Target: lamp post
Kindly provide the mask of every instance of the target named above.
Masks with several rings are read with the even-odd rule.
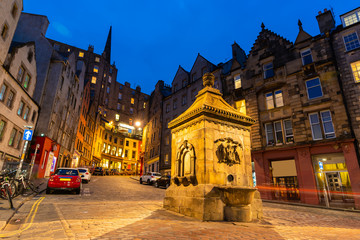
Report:
[[[37,144],[35,150],[35,151],[32,158],[31,163],[31,167],[29,175],[29,179],[31,179],[34,165],[35,160],[38,148],[40,147],[40,144]]]

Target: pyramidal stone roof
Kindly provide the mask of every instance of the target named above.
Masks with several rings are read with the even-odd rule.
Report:
[[[254,124],[255,120],[244,114],[238,111],[228,104],[222,97],[220,91],[212,87],[214,83],[214,75],[210,73],[206,73],[203,77],[203,81],[204,87],[198,94],[195,101],[186,111],[176,118],[169,122],[168,127],[171,129],[175,128],[198,117],[203,115],[211,117],[215,119],[222,120],[245,126],[250,126]]]

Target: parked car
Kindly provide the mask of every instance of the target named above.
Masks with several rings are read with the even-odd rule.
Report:
[[[99,175],[104,176],[105,174],[105,172],[103,168],[101,167],[96,167],[94,170],[93,175]]]
[[[140,184],[142,184],[144,182],[150,185],[152,185],[155,181],[161,177],[161,174],[157,172],[149,172],[145,174],[140,177]]]
[[[58,168],[52,176],[51,175],[48,181],[46,190],[46,194],[50,194],[52,190],[60,190],[75,191],[76,194],[80,194],[81,187],[81,183],[82,181],[78,169],[74,168]]]
[[[120,173],[118,169],[111,169],[111,175],[120,175]]]
[[[155,187],[157,188],[161,187],[168,188],[170,185],[170,176],[166,175],[163,176],[155,181],[154,184]]]
[[[91,176],[90,170],[87,168],[77,168],[81,176],[82,181],[87,183],[90,182]]]

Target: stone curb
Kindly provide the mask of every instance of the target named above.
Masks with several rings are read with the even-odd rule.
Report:
[[[46,190],[46,185],[47,179],[40,179],[35,182],[39,182],[39,191],[40,192],[36,193],[35,192],[28,196],[20,200],[15,198],[13,201],[13,205],[16,207],[14,209],[10,209],[2,210],[7,212],[3,213],[3,211],[0,215],[0,231],[2,231],[11,220],[12,218],[24,204],[26,202],[31,200],[31,199],[39,194],[40,194]]]
[[[275,204],[284,205],[296,206],[305,207],[316,208],[328,210],[340,211],[347,212],[351,212],[360,213],[360,210],[350,209],[340,208],[328,207],[320,205],[313,205],[301,203],[291,202],[285,202],[273,200],[268,200],[262,199],[263,203],[264,202]]]

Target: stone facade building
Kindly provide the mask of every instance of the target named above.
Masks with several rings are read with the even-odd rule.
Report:
[[[64,53],[54,49],[50,42],[45,38],[46,32],[49,22],[46,16],[22,13],[14,37],[14,41],[33,41],[35,44],[35,56],[37,64],[37,79],[35,89],[34,97],[41,107],[39,115],[39,123],[35,131],[36,141],[33,145],[40,144],[40,154],[36,156],[37,171],[39,177],[45,176],[49,176],[56,166],[65,166],[69,167],[71,164],[76,134],[77,125],[80,113],[81,99],[83,93],[85,69],[85,65],[81,62],[77,62],[74,53]]]
[[[341,81],[340,83],[342,87],[351,125],[351,130],[355,138],[355,144],[358,154],[358,158],[360,155],[360,111],[360,37],[360,8],[357,8],[340,16],[341,22],[342,24],[336,27],[331,33],[332,44],[336,58],[337,66]],[[327,12],[322,13],[326,14]]]
[[[235,105],[239,105],[239,110],[244,111],[256,121],[251,133],[252,145],[252,155],[256,177],[256,183],[261,193],[263,199],[271,199],[289,201],[299,201],[310,204],[325,204],[328,200],[331,206],[352,207],[359,208],[359,200],[348,192],[358,192],[360,187],[356,184],[359,173],[359,166],[353,168],[357,163],[350,123],[348,119],[331,44],[327,33],[331,28],[324,32],[321,26],[328,26],[328,19],[318,18],[321,34],[313,37],[304,31],[299,20],[299,32],[295,44],[267,29],[263,25],[246,61],[246,66],[233,71],[227,78],[228,85],[233,84],[235,91],[226,98]],[[241,110],[242,106],[247,109]]]
[[[0,17],[0,25],[1,29],[0,44],[0,139],[0,170],[4,168],[15,168],[20,161],[24,146],[23,136],[26,126],[30,126],[34,131],[38,118],[39,106],[33,99],[37,75],[35,53],[35,43],[26,41],[22,42],[14,42],[13,37],[20,15],[23,5],[22,1],[5,0],[1,2]]]
[[[150,171],[154,171],[158,172],[161,167],[159,163],[168,164],[169,159],[160,160],[162,144],[162,131],[163,123],[162,125],[163,115],[163,107],[164,99],[171,94],[171,87],[160,80],[156,83],[155,89],[150,96],[149,103],[148,120],[146,125],[143,131],[143,141],[142,148],[144,153],[143,162],[143,167],[144,173]]]

